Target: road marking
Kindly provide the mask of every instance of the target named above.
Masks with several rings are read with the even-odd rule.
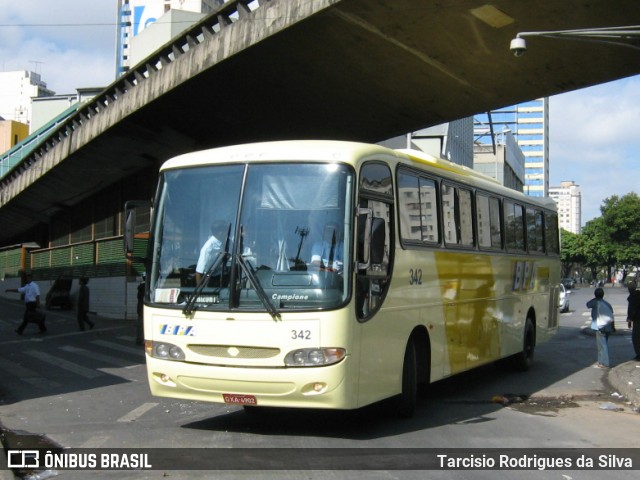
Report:
[[[41,376],[37,373],[19,364],[3,358],[0,361],[0,369],[12,376],[19,377],[19,379],[39,389],[49,390],[61,387],[61,384],[47,379]]]
[[[108,348],[126,353],[129,353],[137,356],[144,357],[144,352],[141,346],[136,348],[124,346],[119,344],[107,341],[101,340],[95,340],[90,342],[90,343]]]
[[[131,366],[132,362],[124,360],[124,359],[101,354],[80,348],[75,347],[68,345],[66,346],[59,347],[61,350],[86,357],[104,362],[111,365],[114,365],[125,368]]]
[[[110,437],[106,436],[93,436],[88,440],[81,445],[80,448],[98,448],[102,446],[108,441]]]
[[[126,415],[118,419],[117,422],[130,422],[135,420],[143,415],[148,411],[152,409],[158,405],[158,403],[147,402],[143,404],[130,412]]]
[[[102,372],[81,366],[63,359],[40,351],[33,350],[29,350],[24,353],[49,363],[56,367],[61,368],[82,376],[86,378],[91,379],[104,375]]]

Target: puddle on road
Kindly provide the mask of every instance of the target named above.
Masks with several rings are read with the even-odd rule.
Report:
[[[523,402],[510,404],[509,407],[515,410],[534,415],[550,415],[558,413],[560,409],[580,407],[579,403],[572,397],[530,397]]]
[[[5,451],[10,450],[25,450],[44,449],[56,453],[64,451],[63,447],[42,434],[34,434],[20,430],[12,431],[0,425],[0,439]],[[11,468],[17,478],[30,478],[37,473],[44,473],[42,469],[30,468]],[[54,472],[46,470],[45,472]]]

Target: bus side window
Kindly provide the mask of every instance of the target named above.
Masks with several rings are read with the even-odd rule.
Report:
[[[525,251],[525,238],[524,217],[523,206],[515,203],[507,199],[504,203],[504,219],[506,238],[506,246],[509,251]]]

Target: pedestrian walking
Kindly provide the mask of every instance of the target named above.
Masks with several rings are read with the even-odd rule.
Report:
[[[6,292],[12,292],[24,294],[25,309],[22,324],[14,331],[20,335],[22,335],[28,323],[31,321],[38,324],[41,333],[46,332],[45,320],[46,316],[39,310],[40,302],[40,289],[36,282],[32,281],[32,274],[27,274],[25,278],[26,282],[24,286],[16,289],[6,289]]]
[[[614,314],[612,306],[604,299],[604,290],[599,287],[594,290],[594,298],[587,302],[586,306],[591,309],[591,329],[595,331],[596,335],[597,350],[598,356],[596,367],[601,368],[609,368],[610,366],[608,347],[608,337],[614,330]]]
[[[80,332],[85,330],[85,323],[88,324],[90,329],[93,329],[95,324],[88,319],[88,315],[90,302],[90,291],[87,285],[89,280],[85,277],[79,279],[80,286],[78,295],[77,318]]]
[[[628,301],[627,320],[628,328],[632,328],[632,343],[635,354],[634,360],[640,361],[640,291],[637,290],[637,282],[634,280],[628,283],[629,295],[627,299]]]

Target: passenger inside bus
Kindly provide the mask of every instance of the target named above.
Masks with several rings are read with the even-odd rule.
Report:
[[[201,249],[198,261],[196,265],[196,283],[199,283],[205,273],[212,265],[221,249],[224,248],[224,243],[229,231],[229,223],[222,220],[217,220],[212,223],[210,228],[211,234]]]

